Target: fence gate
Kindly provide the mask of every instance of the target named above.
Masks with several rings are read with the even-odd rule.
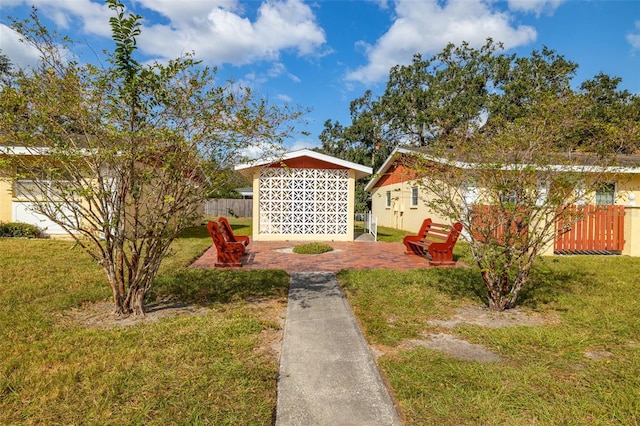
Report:
[[[573,212],[581,218],[566,228],[561,220],[556,223],[556,235],[554,247],[554,253],[559,254],[620,254],[624,247],[624,206],[595,206],[584,205],[582,206],[572,206]]]

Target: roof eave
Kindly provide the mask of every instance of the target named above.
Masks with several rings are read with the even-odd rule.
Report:
[[[308,157],[340,166],[345,168],[355,170],[357,180],[358,179],[372,174],[372,168],[348,161],[340,159],[308,149],[299,150],[288,152],[280,156],[262,159],[255,162],[239,164],[234,167],[235,170],[246,176],[250,176],[255,169],[270,165],[274,163],[302,157]]]

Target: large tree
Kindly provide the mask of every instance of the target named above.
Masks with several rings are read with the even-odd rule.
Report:
[[[215,70],[202,66],[189,55],[163,63],[144,64],[138,59],[136,41],[141,31],[140,16],[127,13],[119,0],[106,0],[114,15],[110,20],[115,47],[109,54],[108,65],[101,67],[67,60],[69,50],[62,51],[60,42],[41,25],[35,10],[30,22],[16,22],[13,27],[42,54],[40,66],[16,71],[13,83],[1,91],[0,147],[8,154],[10,171],[17,173],[16,191],[42,214],[66,230],[105,270],[118,314],[144,314],[144,300],[152,286],[162,260],[169,254],[171,243],[182,230],[195,222],[204,199],[225,180],[229,169],[245,148],[254,144],[277,149],[281,141],[293,132],[292,124],[300,115],[299,110],[277,109],[232,83],[218,86],[214,80]]]
[[[636,153],[640,146],[640,97],[618,89],[620,79],[600,74],[576,88],[572,84],[578,65],[546,47],[525,57],[503,54],[500,45],[490,40],[479,49],[466,44],[452,45],[428,59],[416,54],[411,64],[392,67],[384,94],[374,99],[370,92],[353,102],[361,106],[351,125],[341,129],[340,135],[371,134],[379,136],[388,147],[405,145],[425,150],[422,154],[411,158],[409,166],[422,175],[422,186],[428,207],[440,215],[462,223],[467,231],[473,257],[480,271],[487,290],[489,306],[495,311],[514,307],[521,289],[527,284],[534,259],[554,240],[557,220],[569,225],[580,217],[580,211],[569,207],[614,177],[617,154]]]

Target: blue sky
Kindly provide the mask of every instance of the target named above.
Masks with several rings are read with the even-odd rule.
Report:
[[[166,60],[192,50],[205,64],[219,67],[218,78],[234,80],[250,87],[275,104],[286,102],[313,109],[307,116],[308,125],[299,129],[311,132],[310,136],[300,136],[286,142],[289,149],[319,146],[318,136],[326,119],[349,125],[349,103],[370,88],[377,95],[383,91],[391,65],[409,63],[415,52],[427,57],[438,52],[449,42],[460,44],[463,40],[479,48],[488,37],[504,43],[507,51],[525,55],[545,45],[580,65],[574,82],[576,86],[600,72],[623,78],[622,88],[640,94],[640,0],[394,0],[252,0],[125,0],[128,9],[145,17],[139,46],[146,59]],[[7,26],[9,16],[24,18],[35,4],[46,26],[78,41],[74,51],[82,60],[95,61],[97,52],[110,43],[109,10],[101,0],[3,0],[0,6],[0,48],[16,65],[25,66],[34,61],[33,53],[17,41],[17,37]]]

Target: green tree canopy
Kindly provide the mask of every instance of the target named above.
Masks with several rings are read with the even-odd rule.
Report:
[[[378,147],[388,151],[400,146],[421,150],[407,165],[420,175],[427,206],[433,213],[463,223],[474,260],[481,271],[491,309],[498,310],[514,307],[520,290],[528,281],[532,261],[553,241],[556,221],[571,225],[578,217],[569,206],[614,177],[617,155],[637,152],[640,147],[640,97],[619,89],[620,79],[600,74],[576,87],[573,82],[578,66],[548,47],[524,57],[503,53],[501,44],[488,40],[484,46],[475,48],[466,43],[456,46],[451,44],[429,59],[416,54],[411,64],[392,67],[384,94],[374,98],[370,90],[352,103],[350,126],[334,125],[328,120],[322,139],[323,147],[341,155],[375,159]],[[381,165],[372,160],[373,167]]]

